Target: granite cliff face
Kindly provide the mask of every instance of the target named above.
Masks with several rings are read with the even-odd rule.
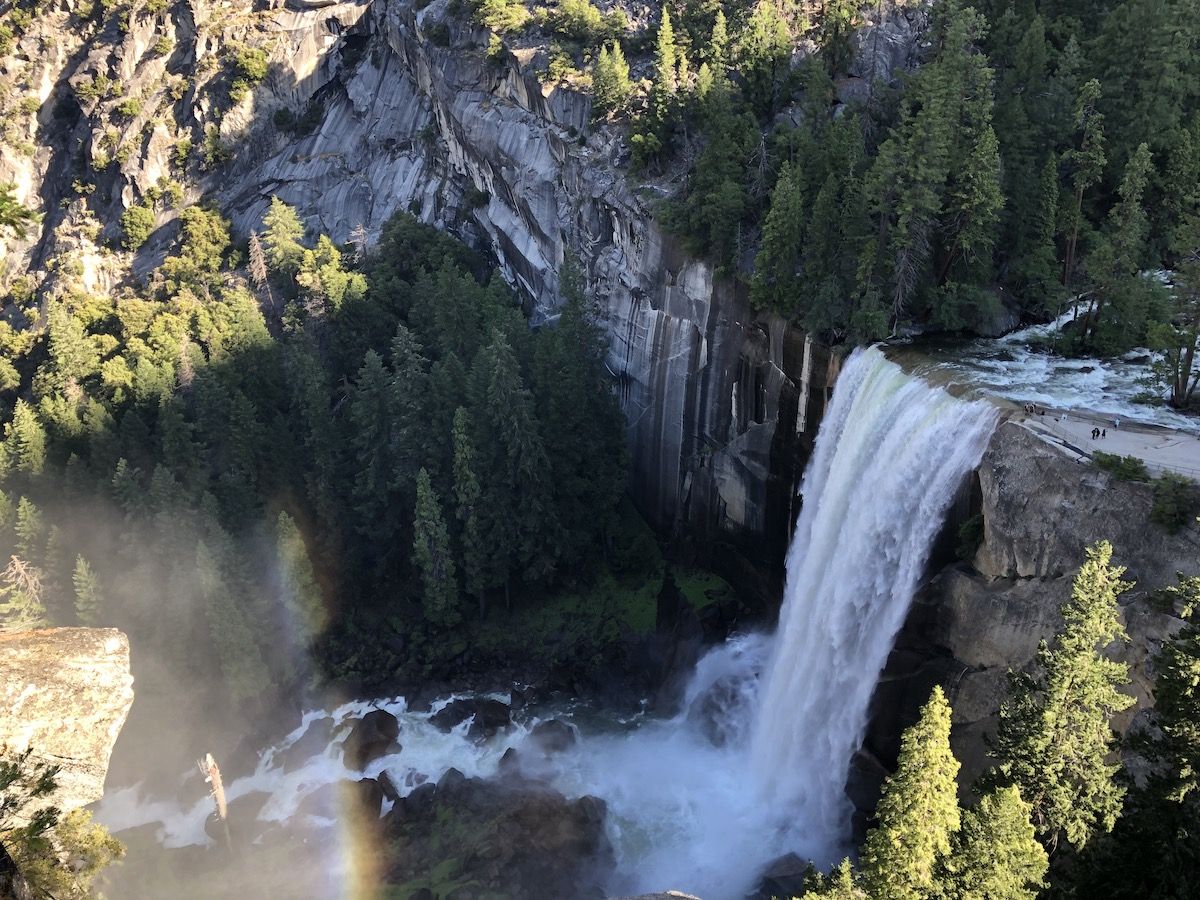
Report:
[[[38,110],[14,109],[8,123],[21,140],[0,145],[0,183],[14,181],[19,199],[46,212],[40,236],[7,245],[9,277],[27,267],[44,287],[119,289],[126,266],[142,278],[160,261],[174,236],[177,208],[159,204],[156,233],[134,256],[114,250],[121,213],[174,183],[183,186],[182,204],[212,197],[244,235],[257,226],[272,194],[297,207],[310,227],[345,242],[360,225],[370,240],[397,210],[406,210],[492,252],[510,281],[527,292],[535,324],[556,315],[558,270],[568,249],[579,255],[611,341],[610,364],[629,423],[634,495],[656,527],[712,546],[731,543],[756,563],[778,565],[785,550],[796,485],[837,366],[825,351],[777,317],[754,314],[742,289],[714,278],[710,266],[683,253],[655,221],[655,205],[678,184],[679,172],[642,184],[628,173],[628,149],[617,127],[592,128],[588,95],[538,79],[546,48],[525,43],[494,57],[485,52],[489,35],[444,0],[424,4],[410,0],[272,0],[247,7],[224,0],[191,0],[152,7],[134,0],[125,14],[85,20],[77,0],[63,0],[38,18],[0,65],[0,74],[40,101]],[[923,4],[878,6],[854,40],[854,61],[836,86],[842,101],[866,95],[873,78],[889,79],[916,62],[928,16]],[[242,46],[267,53],[267,77],[236,102],[230,92],[232,55]],[[633,21],[654,19],[652,10],[634,10]],[[813,48],[797,47],[796,62]]]
[[[494,252],[507,278],[529,296],[534,323],[553,318],[557,305],[557,273],[567,251],[578,253],[611,341],[609,361],[626,414],[633,457],[633,493],[647,516],[664,531],[682,529],[699,540],[734,539],[763,559],[782,556],[782,536],[765,549],[756,538],[786,534],[794,486],[830,381],[829,355],[776,317],[755,316],[741,291],[715,280],[709,266],[682,253],[654,220],[653,206],[662,196],[662,184],[636,184],[626,175],[627,148],[613,129],[590,130],[590,97],[567,88],[541,85],[532,65],[533,50],[485,56],[486,33],[457,20],[442,41],[447,2],[439,0],[420,10],[398,0],[375,0],[322,64],[326,77],[318,95],[325,116],[315,133],[296,142],[255,143],[234,163],[234,183],[220,194],[241,230],[256,226],[272,193],[306,212],[313,226],[344,241],[359,224],[372,236],[396,210],[407,210]],[[354,65],[346,65],[346,48],[359,47]]]
[[[0,740],[0,745],[19,753],[30,747],[41,761],[62,767],[51,801],[65,811],[97,801],[102,796],[110,755],[133,701],[128,639],[117,629],[59,628],[26,632],[0,633]]]
[[[1113,649],[1113,656],[1129,663],[1136,705],[1115,724],[1122,731],[1153,703],[1154,658],[1165,639],[1181,624],[1149,600],[1155,591],[1173,582],[1175,572],[1200,572],[1200,528],[1194,525],[1172,535],[1149,520],[1153,497],[1150,485],[1121,481],[1091,465],[1070,458],[1011,420],[997,430],[979,468],[976,497],[964,496],[964,513],[973,503],[983,517],[984,537],[971,563],[952,563],[937,571],[918,596],[875,694],[873,723],[866,742],[867,753],[885,761],[894,760],[900,730],[911,721],[934,683],[946,685],[954,711],[954,748],[962,763],[964,784],[988,766],[983,736],[993,730],[995,713],[1007,689],[1006,671],[1031,666],[1040,640],[1050,638],[1060,625],[1059,606],[1069,597],[1072,581],[1088,545],[1105,538],[1114,545],[1114,562],[1128,567],[1126,578],[1138,584],[1120,598],[1129,642]]]

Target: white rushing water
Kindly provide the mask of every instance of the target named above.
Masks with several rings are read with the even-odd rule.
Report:
[[[539,715],[573,720],[581,735],[574,747],[551,757],[522,752],[524,774],[540,777],[571,797],[592,794],[607,802],[607,827],[619,864],[608,888],[614,894],[680,889],[713,900],[743,897],[770,862],[790,851],[825,865],[846,852],[851,809],[844,792],[849,763],[865,732],[868,703],[953,497],[980,458],[998,415],[990,404],[961,401],[905,373],[876,349],[858,350],[845,362],[803,483],[804,502],[787,560],[787,588],[777,635],[736,636],[701,659],[684,696],[683,712],[671,719],[618,720],[578,706],[537,711],[526,721],[480,745],[466,737],[467,722],[445,735],[399,700],[344,705],[330,712],[314,712],[277,747],[263,755],[255,772],[226,786],[230,802],[257,790],[271,794],[258,818],[278,822],[307,809],[317,826],[335,827],[336,809],[314,811],[304,798],[337,781],[387,772],[403,792],[454,767],[469,775],[492,775],[507,747],[522,748]],[[190,804],[146,798],[133,788],[105,797],[97,817],[115,830],[157,821],[166,846],[204,842],[209,802],[200,789]],[[345,768],[337,739],[373,705],[389,710],[400,721],[402,752],[377,760],[361,774]],[[282,761],[311,727],[330,728],[335,740],[285,770]]]
[[[1132,422],[1154,424],[1200,434],[1200,423],[1195,416],[1183,415],[1162,402],[1148,402],[1156,391],[1146,383],[1147,363],[1155,351],[1138,349],[1116,358],[1077,357],[1067,358],[1050,353],[1047,345],[1076,315],[1070,310],[1051,323],[1024,328],[1000,338],[920,342],[916,346],[930,358],[929,373],[943,373],[986,394],[1019,403],[1031,403],[1055,409],[1087,410]]]
[[[890,652],[947,511],[967,474],[977,466],[997,421],[997,410],[986,402],[964,402],[903,372],[875,349],[855,351],[843,368],[803,480],[804,503],[788,554],[786,593],[751,746],[751,764],[760,788],[820,834],[836,836],[849,824],[849,805],[843,790],[848,763],[863,739],[871,693]]]

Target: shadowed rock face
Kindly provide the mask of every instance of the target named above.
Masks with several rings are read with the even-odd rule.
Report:
[[[50,800],[61,809],[70,810],[98,800],[102,794],[111,751],[134,698],[129,663],[129,647],[126,635],[115,629],[59,628],[26,632],[0,634],[0,745],[19,751],[31,747],[42,760],[62,767],[57,780],[60,788]]]

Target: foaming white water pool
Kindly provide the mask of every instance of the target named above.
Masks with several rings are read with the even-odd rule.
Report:
[[[295,816],[301,803],[321,789],[345,781],[376,777],[385,770],[402,797],[427,780],[436,780],[452,767],[473,778],[493,775],[505,750],[524,741],[528,728],[520,723],[486,743],[475,743],[465,736],[471,720],[465,721],[447,733],[430,724],[434,714],[460,694],[437,701],[428,712],[409,711],[403,698],[349,702],[330,710],[315,710],[305,713],[300,725],[261,755],[253,774],[228,780],[224,785],[226,800],[231,806],[242,797],[259,792],[270,795],[255,818],[262,822],[284,822]],[[162,846],[172,848],[210,843],[204,825],[214,806],[203,785],[196,789],[196,801],[184,805],[175,800],[146,796],[140,785],[109,791],[97,807],[96,817],[114,833],[157,823]],[[382,756],[360,771],[344,764],[343,743],[354,723],[376,708],[395,715],[400,726],[401,752]],[[330,741],[306,757],[284,765],[289,750],[308,733],[310,729],[330,728]],[[317,805],[315,818],[335,821],[341,813],[332,802]],[[196,784],[191,771],[180,773],[179,785]]]

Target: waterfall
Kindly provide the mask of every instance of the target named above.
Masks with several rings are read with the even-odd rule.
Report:
[[[842,369],[803,480],[803,505],[787,557],[785,598],[761,689],[749,750],[750,768],[761,795],[805,824],[807,831],[835,840],[847,830],[851,811],[844,790],[849,761],[864,737],[870,698],[904,619],[949,506],[967,474],[977,466],[998,418],[995,408],[983,401],[965,402],[906,373],[875,348],[855,350]]]
[[[998,415],[988,403],[966,402],[905,373],[876,349],[854,351],[842,369],[803,482],[804,501],[787,559],[787,587],[777,633],[735,636],[699,661],[685,695],[683,712],[667,721],[640,714],[629,720],[574,705],[521,710],[522,723],[479,745],[469,738],[465,723],[447,735],[431,723],[432,713],[409,710],[404,700],[358,702],[306,715],[303,724],[260,758],[256,771],[226,784],[230,804],[260,792],[269,795],[257,821],[324,828],[322,865],[339,878],[353,863],[339,852],[338,834],[353,829],[318,791],[343,781],[386,771],[402,795],[453,767],[469,775],[496,776],[505,749],[519,750],[523,775],[549,784],[571,797],[594,794],[607,803],[606,825],[618,863],[608,886],[612,895],[678,889],[716,900],[743,898],[771,862],[790,852],[825,865],[845,852],[852,810],[844,792],[849,763],[865,733],[868,704],[953,497],[980,459]],[[117,830],[159,822],[166,847],[205,843],[210,800],[192,771],[186,800],[145,797],[138,787],[110,793],[100,805],[97,818]],[[379,759],[362,773],[346,768],[339,739],[356,719],[377,705],[398,718],[402,750]],[[525,741],[539,715],[572,720],[581,731],[577,745],[548,759]],[[324,738],[310,743],[307,730],[320,727]]]

